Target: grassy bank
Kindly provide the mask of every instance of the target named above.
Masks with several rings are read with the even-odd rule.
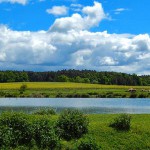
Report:
[[[146,150],[150,149],[150,127],[149,129],[150,123],[150,115],[131,115],[132,119],[131,124],[131,130],[128,132],[114,130],[113,128],[109,127],[109,123],[115,118],[120,115],[110,114],[105,114],[105,115],[98,114],[96,115],[88,115],[88,116],[90,120],[89,132],[83,139],[87,137],[91,137],[95,140],[98,145],[100,145],[102,150]],[[74,144],[74,141],[70,142],[65,144],[68,145],[70,145],[72,148]]]
[[[146,150],[150,149],[150,115],[131,115],[131,129],[128,131],[118,131],[110,127],[109,126],[110,122],[114,120],[117,116],[118,118],[119,114],[98,114],[96,115],[87,115],[87,116],[89,120],[89,124],[88,129],[89,129],[88,133],[79,139],[67,141],[63,139],[60,140],[61,150],[74,150],[78,144],[81,140],[90,139],[88,138],[93,139],[98,146],[102,148],[99,149],[106,150]],[[48,125],[50,125],[58,120],[59,115],[46,115],[42,116],[38,114],[32,115],[25,115],[25,116],[29,122],[29,126],[36,122],[37,123],[35,120],[42,120],[41,124],[44,120],[43,119],[47,120],[51,123]],[[20,146],[16,148],[12,148],[12,149],[19,150],[24,150],[29,149],[28,146]],[[34,144],[33,142],[31,147],[31,145],[30,144],[30,149],[38,149]],[[23,124],[23,128],[26,127]],[[5,146],[4,149],[8,149]],[[44,129],[45,127],[46,126],[42,127]],[[1,115],[0,118],[1,120]]]
[[[136,98],[136,97],[141,98],[150,97],[150,86],[130,86],[112,85],[108,85],[92,84],[80,83],[60,82],[27,82],[25,83],[0,83],[0,97],[71,97],[83,97],[88,98],[92,97],[113,98],[123,98],[127,97]],[[19,90],[22,84],[26,84],[27,85],[27,89],[22,93],[19,92]],[[136,92],[129,92],[129,88],[130,89],[132,88],[136,89]]]
[[[109,122],[111,122],[117,115],[90,115],[89,117],[91,122],[90,127],[90,133],[88,134],[92,135],[93,133],[93,136],[100,145],[101,145],[102,149],[109,150],[113,150],[111,149],[118,150],[116,149],[121,150],[119,149],[126,150],[139,150],[150,149],[150,127],[149,129],[150,123],[150,115],[131,115],[132,117],[131,126],[131,130],[128,132],[119,132],[109,127],[108,126]]]

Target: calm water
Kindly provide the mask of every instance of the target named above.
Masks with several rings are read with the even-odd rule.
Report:
[[[127,113],[140,114],[144,113],[146,114],[150,114],[150,99],[133,99],[117,98],[119,99],[113,98],[109,98],[105,99],[101,98],[0,98],[0,112],[7,110],[14,111],[22,111],[30,113],[41,107],[51,107],[55,108],[57,112],[59,112],[63,109],[68,108],[75,108],[80,109],[85,113]]]

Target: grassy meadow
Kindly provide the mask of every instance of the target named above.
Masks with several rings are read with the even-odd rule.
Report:
[[[89,137],[87,138],[92,137],[95,141],[101,148],[103,150],[146,150],[150,149],[150,115],[131,115],[131,130],[127,132],[123,131],[118,131],[110,127],[109,128],[109,123],[115,119],[119,114],[91,114],[93,115],[88,115],[90,122],[89,129],[89,133],[83,137],[83,139]],[[70,146],[70,150],[75,144],[73,143],[77,143],[75,141],[71,141],[65,144]]]
[[[96,98],[127,98],[129,97],[134,98],[138,97],[139,98],[145,98],[150,97],[150,86],[132,86],[112,85],[108,85],[94,84],[80,83],[60,82],[23,82],[15,83],[17,82],[13,83],[0,83],[0,97],[66,97],[71,98],[71,97]],[[27,87],[22,93],[19,92],[20,86],[24,84],[28,86]],[[127,91],[131,88],[137,89],[136,90],[136,92],[131,92]]]
[[[54,139],[59,141],[60,142],[61,148],[55,150],[77,150],[77,146],[82,140],[91,139],[99,146],[99,149],[106,150],[149,150],[150,148],[150,115],[146,114],[139,115],[133,114],[135,115],[131,115],[131,127],[129,131],[118,131],[111,127],[109,127],[110,122],[112,122],[115,118],[119,116],[119,114],[91,114],[86,116],[89,120],[88,133],[87,133],[80,138],[78,139],[73,139],[68,141],[64,139],[57,140],[59,139]],[[48,121],[49,123],[44,124],[46,129],[47,125],[51,125],[58,120],[59,116],[58,114],[54,115],[49,115],[29,114],[31,115],[25,114],[27,115],[22,115],[18,117],[16,115],[11,119],[11,123],[16,120],[16,119],[21,122],[20,126],[23,125],[22,128],[26,127],[26,125],[30,125],[34,124],[34,126],[37,125],[43,124],[42,122]],[[27,144],[20,146],[19,144],[16,148],[15,146],[10,149],[14,150],[25,150],[30,149],[32,150],[39,149],[32,140],[32,144],[26,145]],[[4,124],[8,117],[10,120],[10,115],[6,115],[2,117],[0,115],[0,124]],[[25,117],[27,122],[22,122],[22,118]],[[7,149],[7,145],[5,145],[2,149]],[[16,133],[21,132],[25,130],[21,129]],[[7,136],[3,138],[7,138]],[[47,149],[45,148],[45,150],[49,150]],[[52,136],[54,136],[53,133]]]

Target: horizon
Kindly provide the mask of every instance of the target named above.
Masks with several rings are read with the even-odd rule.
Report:
[[[94,70],[99,72],[103,71],[112,72],[116,72],[141,75],[150,75],[150,27],[149,29],[150,21],[149,11],[150,7],[150,1],[144,0],[142,2],[133,0],[134,1],[126,0],[112,2],[108,0],[102,1],[98,0],[88,2],[84,0],[64,0],[66,1],[54,0],[49,1],[47,0],[0,0],[0,70],[26,70],[43,72],[46,71],[56,71],[66,69],[85,70]]]

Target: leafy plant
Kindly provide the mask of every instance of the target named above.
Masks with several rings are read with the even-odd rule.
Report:
[[[11,147],[9,146],[13,145],[13,139],[14,137],[12,129],[8,127],[2,126],[0,126],[0,147]]]
[[[22,113],[13,113],[15,112],[10,113],[6,112],[8,113],[3,113],[1,117],[0,118],[0,126],[2,126],[6,127],[7,130],[9,134],[7,135],[12,134],[13,136],[12,140],[11,138],[10,146],[15,146],[25,144],[25,145],[30,144],[30,142],[32,138],[32,133],[31,126],[28,120],[26,115]]]
[[[109,124],[111,125],[108,126],[115,128],[117,130],[123,130],[127,131],[131,129],[130,128],[131,124],[130,125],[131,120],[131,116],[127,114],[123,114],[119,116],[120,117],[115,118],[113,122]]]
[[[89,122],[86,116],[81,112],[77,110],[72,110],[68,109],[64,111],[63,111],[60,116],[57,122],[57,123],[56,127],[57,125],[59,132],[60,130],[60,134],[64,139],[69,140],[76,138],[79,138],[84,134],[88,132],[88,126]]]
[[[132,98],[136,98],[137,96],[137,94],[135,93],[131,93],[129,97]]]
[[[59,142],[59,138],[56,133],[53,126],[48,119],[44,118],[40,119],[39,119],[33,122],[33,126],[32,124],[33,130],[34,139],[35,141],[37,146],[42,149],[46,148],[50,149],[50,150],[60,146]]]
[[[56,111],[52,108],[44,108],[46,109],[42,108],[44,109],[40,109],[34,112],[33,114],[38,115],[55,115],[56,113]]]
[[[26,91],[27,87],[27,85],[26,84],[22,84],[20,87],[19,92],[20,90],[20,94],[22,94]]]
[[[100,148],[97,144],[94,139],[83,139],[85,140],[81,140],[77,148],[79,150],[99,150]]]

